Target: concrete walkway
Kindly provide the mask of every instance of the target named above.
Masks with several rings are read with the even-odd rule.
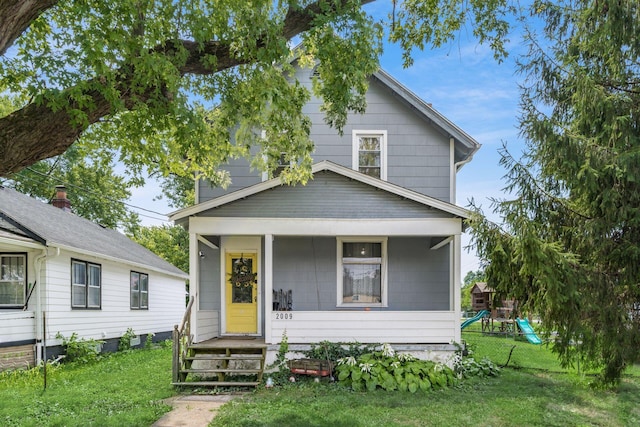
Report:
[[[165,402],[174,408],[151,426],[153,427],[207,427],[216,414],[219,407],[231,400],[242,395],[240,394],[231,394],[227,395],[192,395],[178,396],[169,399]]]

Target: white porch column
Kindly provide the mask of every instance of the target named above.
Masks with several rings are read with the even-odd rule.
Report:
[[[461,317],[461,244],[461,234],[455,234],[451,245],[451,249],[453,254],[452,270],[452,274],[453,296],[452,300],[453,306],[451,309],[455,313],[458,323]],[[455,336],[454,340],[457,344],[461,342],[461,328],[459,327],[455,329]]]
[[[198,238],[196,233],[190,231],[189,236],[189,298],[194,297],[195,299],[192,307],[190,319],[191,327],[191,333],[193,334],[195,343],[199,340],[198,336],[197,313],[199,305],[198,294],[199,296],[199,267],[200,259],[198,255]]]
[[[273,275],[273,235],[267,233],[264,237],[264,273],[265,281],[264,285],[265,299],[265,309],[264,311],[265,315],[264,319],[265,325],[265,343],[269,344],[272,343],[272,324],[271,320],[272,316],[272,311],[273,303],[272,305]]]

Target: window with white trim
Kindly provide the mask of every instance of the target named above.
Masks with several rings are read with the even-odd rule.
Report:
[[[0,308],[9,308],[20,307],[25,304],[27,279],[26,276],[26,255],[22,254],[0,254]]]
[[[384,180],[387,178],[386,163],[386,159],[387,131],[381,131],[353,130],[352,134],[353,152],[353,169],[370,176]]]
[[[131,271],[130,276],[130,309],[141,309],[143,310],[148,309],[148,290],[149,278],[148,274]]]
[[[338,256],[338,306],[387,306],[386,251],[386,239],[381,238],[371,239],[366,238],[348,239],[339,238],[337,250]]]
[[[72,260],[72,293],[71,300],[72,308],[101,309],[101,265],[78,260]]]
[[[274,178],[279,177],[284,171],[288,167],[292,165],[291,161],[287,160],[287,152],[282,152],[279,157],[275,168],[272,173],[271,177]],[[266,180],[270,179],[269,173],[265,171],[262,174],[262,181],[266,181]],[[265,161],[267,160],[266,155],[264,157]]]

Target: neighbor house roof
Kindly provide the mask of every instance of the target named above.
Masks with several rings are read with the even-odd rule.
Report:
[[[370,176],[326,160],[314,164],[312,168],[313,174],[323,171],[330,171],[348,178],[397,195],[402,197],[442,211],[457,217],[468,218],[471,213],[467,210],[455,205],[394,184]],[[235,191],[207,201],[169,214],[171,220],[176,221],[236,201],[272,188],[285,185],[281,182],[280,177],[272,179]]]
[[[118,231],[104,227],[71,213],[42,202],[11,189],[0,186],[0,229],[5,237],[12,235],[18,240],[30,239],[46,246],[56,247],[116,261],[129,265],[143,267],[184,279],[188,278],[187,274],[176,267],[130,239]]]

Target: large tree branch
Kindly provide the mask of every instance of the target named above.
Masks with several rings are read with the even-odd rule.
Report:
[[[0,120],[0,176],[8,176],[38,161],[63,153],[77,140],[86,127],[74,125],[66,109],[55,111],[45,105],[37,105],[32,103]],[[179,41],[188,53],[187,61],[179,70],[181,74],[212,74],[247,62],[247,59],[237,59],[231,51],[229,43],[224,41],[210,41],[202,47],[193,41]],[[283,23],[282,36],[288,40],[299,34],[312,28],[315,16],[322,11],[318,1],[303,9],[289,10]],[[113,108],[97,89],[84,93],[92,100],[91,107],[80,108],[87,117],[86,124],[92,124],[111,113]],[[152,99],[151,95],[133,95],[130,89],[130,73],[121,72],[121,79],[117,84],[120,90],[121,98],[127,108],[131,108],[137,102]],[[170,41],[155,49],[170,55],[175,46],[175,41]],[[14,0],[0,0],[0,10],[4,2],[21,3]],[[216,58],[212,66],[205,60],[212,56]],[[31,20],[35,19],[44,8],[38,13],[33,13]],[[362,0],[363,5],[374,0]],[[22,3],[40,3],[34,0]],[[56,2],[48,1],[49,6]],[[266,42],[258,40],[259,45]]]
[[[25,30],[30,26],[32,22],[46,10],[55,5],[59,1],[55,0],[0,0],[0,55],[4,55],[6,51]]]

